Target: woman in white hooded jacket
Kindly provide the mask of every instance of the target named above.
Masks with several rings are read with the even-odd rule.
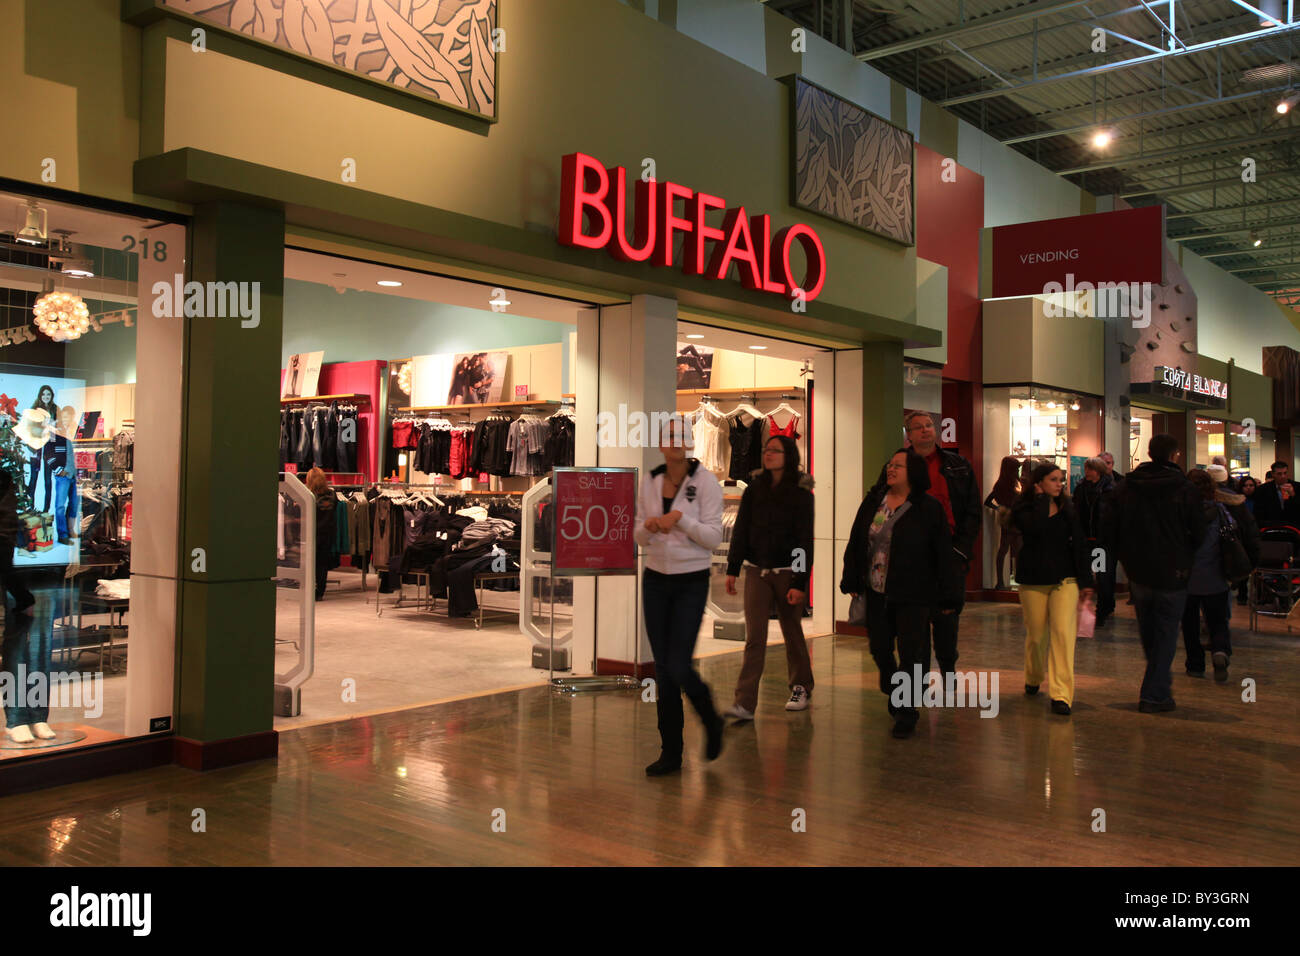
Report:
[[[721,751],[724,722],[714,708],[711,692],[693,666],[693,654],[707,599],[712,552],[722,541],[723,492],[715,476],[695,459],[687,458],[683,424],[678,416],[665,429],[659,445],[666,461],[641,480],[634,537],[646,554],[642,591],[645,622],[656,666],[658,723],[662,749],[661,757],[646,768],[647,775],[656,776],[679,771],[682,760],[684,713],[681,697],[684,692],[703,721],[707,736],[706,759],[715,759]]]

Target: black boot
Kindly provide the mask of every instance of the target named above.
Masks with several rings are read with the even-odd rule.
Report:
[[[660,758],[645,768],[646,776],[660,776],[679,771],[682,764],[680,755],[675,756],[662,752]]]

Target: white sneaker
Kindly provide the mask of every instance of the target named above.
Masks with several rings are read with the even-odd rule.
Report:
[[[792,695],[786,706],[786,711],[799,711],[807,709],[810,704],[810,696],[802,685],[795,685],[792,690]]]
[[[737,704],[733,704],[732,707],[725,711],[725,716],[733,717],[743,721],[749,721],[754,719],[754,713]]]
[[[48,723],[40,722],[31,726],[36,738],[46,740],[53,739],[57,736],[56,732],[52,729]]]

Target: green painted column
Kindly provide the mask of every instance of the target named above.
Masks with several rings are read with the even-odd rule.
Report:
[[[863,349],[862,399],[863,407],[863,434],[862,441],[864,493],[873,486],[888,459],[903,443],[903,347],[901,342],[866,343]]]
[[[185,322],[180,510],[181,545],[177,722],[178,735],[204,744],[272,730],[275,610],[274,582],[279,424],[278,398],[283,306],[284,213],[226,201],[197,205],[191,231],[188,279],[202,283],[239,283],[246,301],[255,306],[256,318],[187,316]]]

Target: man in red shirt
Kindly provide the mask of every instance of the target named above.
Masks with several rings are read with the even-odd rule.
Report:
[[[927,461],[931,483],[928,493],[942,503],[952,534],[956,570],[963,582],[969,570],[982,518],[981,497],[973,468],[968,461],[956,452],[939,447],[933,417],[927,412],[913,411],[906,416],[905,425],[910,446]],[[938,667],[944,676],[955,671],[959,617],[964,602],[954,607],[941,607],[932,624],[933,647]]]

